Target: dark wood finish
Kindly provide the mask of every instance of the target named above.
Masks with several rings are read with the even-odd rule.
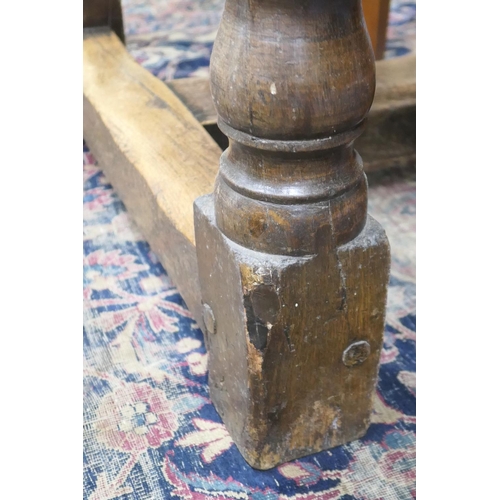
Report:
[[[376,66],[377,83],[373,105],[369,113],[364,131],[354,144],[363,159],[364,171],[369,172],[395,166],[403,166],[415,163],[416,139],[416,58],[413,54],[393,59],[377,61]],[[175,93],[218,143],[222,149],[227,149],[228,141],[217,126],[217,114],[211,97],[208,78],[187,78],[167,82],[168,87]]]
[[[367,183],[359,155],[353,150],[353,141],[361,134],[375,91],[374,57],[363,18],[360,0],[253,0],[227,0],[212,56],[211,87],[221,129],[230,139],[229,147],[222,156],[214,193],[195,202],[195,229],[201,293],[208,324],[204,326],[209,352],[209,380],[211,397],[241,453],[254,468],[267,469],[285,461],[345,443],[364,434],[369,424],[383,334],[386,293],[390,260],[388,242],[380,225],[367,215]]]
[[[193,217],[193,203],[196,198],[212,191],[221,151],[201,125],[165,85],[133,60],[115,34],[109,33],[92,34],[84,38],[83,62],[84,66],[84,138],[110,181],[179,290],[197,321],[202,324],[201,300],[197,274]]]
[[[375,54],[376,59],[383,59],[386,45],[388,23],[390,7],[390,0],[363,0],[362,4],[367,27]]]
[[[370,172],[392,167],[404,167],[410,165],[415,165],[416,157],[416,55],[409,55],[403,57],[385,60],[377,63],[377,86],[373,105],[367,119],[365,130],[355,143],[356,150],[362,155],[365,171]]]
[[[200,196],[211,192],[220,150],[193,115],[167,87],[131,59],[114,33],[88,33],[84,38],[84,136],[100,164],[182,294],[204,332],[209,356],[210,395],[242,454],[252,466],[263,469],[361,437],[369,424],[382,339],[390,255],[384,231],[366,212],[366,181],[360,157],[353,151],[353,142],[363,130],[374,93],[374,59],[358,0],[253,0],[228,0],[215,46],[212,69],[212,88],[222,130],[230,139],[230,146],[222,157],[213,195]]]
[[[125,36],[121,4],[121,0],[83,0],[83,28],[88,30],[108,27],[113,30],[123,43],[125,43]]]

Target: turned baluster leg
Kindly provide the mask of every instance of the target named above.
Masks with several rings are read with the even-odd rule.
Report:
[[[222,156],[214,194],[198,199],[195,205],[196,240],[209,360],[209,380],[211,397],[241,453],[252,466],[265,469],[291,459],[339,445],[364,435],[369,424],[383,334],[385,305],[390,256],[386,236],[379,224],[367,215],[367,185],[360,157],[352,147],[372,103],[375,83],[374,58],[363,19],[360,0],[227,0],[211,63],[211,88],[221,127],[231,143]]]

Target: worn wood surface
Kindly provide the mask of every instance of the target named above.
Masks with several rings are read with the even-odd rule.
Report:
[[[193,203],[196,198],[212,191],[221,151],[201,125],[166,86],[132,59],[116,35],[109,32],[84,37],[83,69],[84,77],[84,138],[110,181],[179,290],[197,321],[201,323],[201,301],[197,276],[193,216]]]
[[[416,145],[416,56],[414,54],[376,62],[376,79],[377,83],[373,105],[369,113],[364,131],[355,143],[355,147],[363,159],[364,170],[368,172],[396,166],[405,166],[415,163]],[[205,127],[223,149],[227,148],[228,141],[217,126],[217,114],[210,93],[209,78],[187,78],[167,82],[168,86],[190,110]]]
[[[390,261],[388,243],[382,228],[370,217],[361,233],[354,240],[334,249],[328,228],[315,235],[324,245],[315,256],[293,257],[253,252],[233,243],[217,229],[211,196],[196,201],[197,245],[203,299],[209,304],[216,328],[204,333],[209,354],[209,381],[211,398],[240,451],[249,464],[260,469],[269,469],[283,462],[336,446],[363,436],[370,423],[373,391],[376,386],[384,320],[387,281]]]
[[[367,215],[367,184],[359,155],[353,150],[353,142],[361,133],[375,92],[375,65],[359,0],[333,2],[293,0],[227,0],[211,60],[211,88],[221,130],[229,137],[229,148],[223,153],[213,195],[195,201],[196,242],[202,298],[207,316],[204,326],[209,352],[209,380],[211,397],[241,453],[252,466],[265,470],[285,461],[345,443],[364,434],[368,428],[382,340],[390,256],[387,239],[381,226]]]
[[[121,4],[121,0],[83,0],[83,28],[88,30],[93,29],[101,29],[107,27],[114,31],[124,44],[125,42],[125,36]]]
[[[365,20],[375,54],[376,59],[383,59],[385,51],[390,4],[390,0],[363,0],[362,4]]]
[[[252,466],[263,469],[361,437],[368,427],[382,338],[389,263],[389,245],[382,228],[366,214],[366,181],[359,156],[352,146],[366,124],[375,86],[374,58],[362,16],[360,1],[284,0],[263,1],[227,0],[223,19],[215,45],[212,66],[212,88],[222,130],[232,139],[219,164],[220,150],[202,126],[169,88],[132,60],[114,33],[88,33],[84,38],[84,136],[94,155],[178,288],[204,332],[209,355],[209,380],[211,397],[242,454]],[[395,102],[404,100],[404,90],[385,89]]]
[[[365,130],[355,143],[355,149],[362,155],[365,171],[370,172],[392,167],[403,167],[416,164],[416,58],[415,54],[377,62],[377,85],[373,105],[368,116]]]

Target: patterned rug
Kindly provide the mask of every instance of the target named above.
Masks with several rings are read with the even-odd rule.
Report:
[[[384,346],[372,424],[366,436],[358,441],[262,472],[250,468],[240,455],[210,401],[207,384],[207,357],[201,333],[167,274],[135,226],[88,150],[84,145],[84,436],[84,498],[89,500],[210,499],[285,500],[341,499],[346,500],[402,500],[415,498],[415,172],[397,170],[370,176],[369,212],[385,227],[391,243],[392,265]],[[208,60],[223,2],[219,0],[125,0],[124,4],[128,46],[135,58],[162,79],[207,74]],[[415,2],[393,1],[387,55],[399,55],[414,49]]]

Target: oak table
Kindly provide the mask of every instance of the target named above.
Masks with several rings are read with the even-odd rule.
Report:
[[[182,99],[194,102],[179,83],[169,87],[135,63],[125,50],[119,1],[99,2],[86,0],[84,8],[84,137],[96,158],[178,288],[203,331],[209,356],[210,397],[242,455],[255,468],[264,469],[359,438],[369,426],[383,335],[386,296],[390,262],[389,245],[382,227],[367,214],[367,183],[361,157],[352,146],[366,126],[375,92],[375,59],[359,0],[227,0],[212,55],[210,85],[218,128],[229,140],[224,153]],[[415,108],[411,77],[404,86],[386,93],[404,109],[401,121],[410,121]]]

